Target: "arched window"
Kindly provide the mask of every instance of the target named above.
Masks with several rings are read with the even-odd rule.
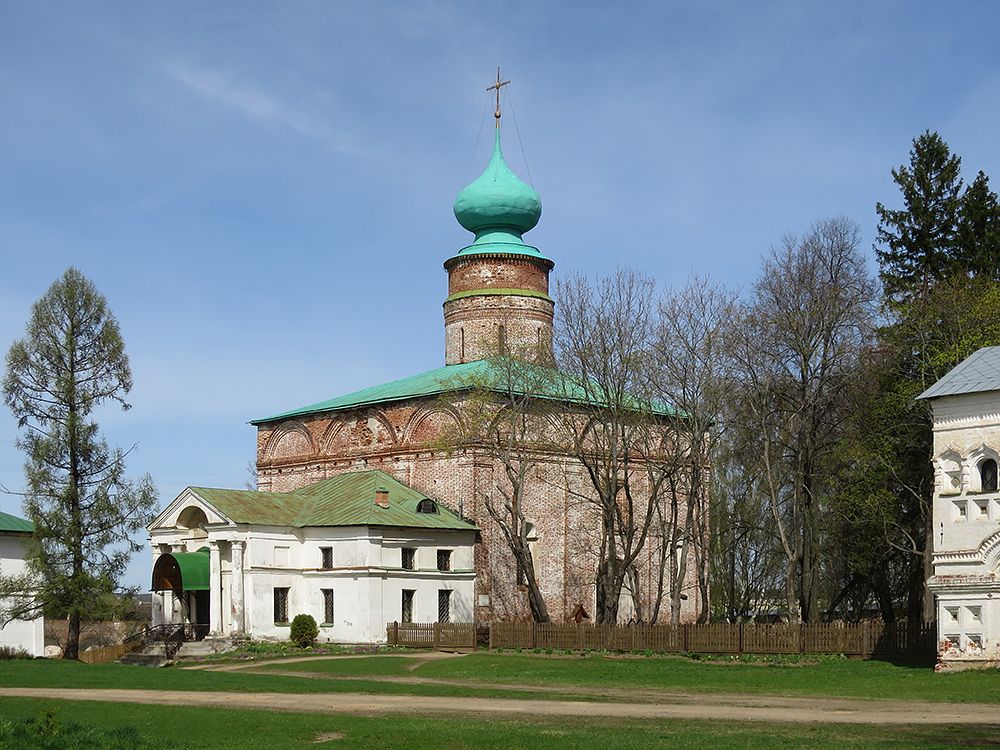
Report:
[[[998,465],[995,459],[986,459],[980,463],[979,467],[981,483],[981,492],[996,492],[998,488]]]
[[[192,537],[197,538],[203,538],[207,536],[207,531],[204,529],[208,521],[207,517],[203,510],[195,506],[188,506],[179,515],[176,524],[178,528],[186,529],[190,531]]]
[[[426,498],[420,501],[417,505],[416,512],[419,513],[437,513],[437,507],[433,500]]]

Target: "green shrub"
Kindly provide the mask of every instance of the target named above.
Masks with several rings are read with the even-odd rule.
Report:
[[[315,642],[320,630],[315,620],[311,615],[305,614],[299,614],[293,618],[290,628],[290,640],[297,645],[303,648],[310,646]]]

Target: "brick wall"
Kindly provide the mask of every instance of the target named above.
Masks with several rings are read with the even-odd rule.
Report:
[[[258,426],[258,485],[261,490],[286,491],[345,472],[378,468],[475,521],[482,530],[482,543],[476,546],[476,618],[480,620],[528,618],[526,590],[517,586],[514,562],[498,529],[483,506],[483,498],[496,491],[494,481],[501,473],[491,457],[472,449],[449,452],[441,449],[442,436],[455,427],[456,414],[438,399],[428,398],[387,405],[383,408],[364,408]],[[524,499],[525,516],[535,525],[538,537],[535,552],[538,579],[553,621],[565,621],[580,603],[593,617],[595,604],[594,582],[599,548],[599,520],[588,500],[589,481],[575,461],[552,455],[537,465]],[[645,610],[648,614],[655,583],[658,538],[653,539],[639,570]],[[693,621],[698,608],[698,590],[692,582],[688,588],[682,621]],[[670,617],[666,606],[660,618]],[[480,597],[488,597],[488,604],[480,604]]]
[[[548,294],[548,276],[550,264],[524,257],[520,258],[508,256],[474,255],[454,259],[447,264],[449,273],[448,284],[448,295],[472,290],[501,288],[530,290]]]

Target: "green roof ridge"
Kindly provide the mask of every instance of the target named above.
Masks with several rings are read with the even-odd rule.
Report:
[[[34,532],[34,525],[30,520],[24,519],[14,515],[0,511],[0,532],[28,533],[29,534]]]
[[[380,403],[386,403],[488,386],[495,361],[483,359],[461,364],[448,365],[415,375],[364,389],[269,417],[251,420],[251,424],[256,425],[320,413]],[[548,392],[536,394],[539,398],[582,404],[594,401],[588,395],[588,391],[570,376],[552,370],[554,377],[550,380],[554,385]],[[673,406],[657,402],[652,404],[653,411],[662,415],[683,416]]]
[[[255,425],[309,414],[355,407],[368,404],[382,403],[444,393],[469,387],[488,371],[488,360],[477,360],[469,363],[448,365],[375,386],[370,387],[264,418],[253,419],[250,423]]]
[[[472,530],[478,528],[436,500],[439,512],[435,514],[416,513],[416,505],[426,496],[381,470],[374,469],[356,472],[347,472],[300,488],[292,492],[265,492],[194,487],[188,488],[233,522],[298,528],[312,526],[380,526]],[[389,508],[381,508],[374,503],[376,489],[388,490]]]

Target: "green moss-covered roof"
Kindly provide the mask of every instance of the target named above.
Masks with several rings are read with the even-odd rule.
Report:
[[[331,399],[252,421],[256,425],[314,414],[353,408],[366,405],[391,402],[479,388],[489,388],[492,380],[502,384],[506,379],[494,360],[477,360],[472,362],[446,366],[381,385],[371,387]],[[571,377],[552,369],[546,369],[541,375],[529,379],[542,385],[539,393],[533,394],[539,398],[581,404],[594,402],[587,395],[595,389],[586,389]],[[678,415],[677,409],[665,404],[654,404],[654,410],[661,415]]]
[[[475,526],[437,502],[437,513],[416,513],[417,505],[425,496],[380,470],[347,473],[303,487],[293,492],[285,493],[194,487],[188,488],[234,523],[289,527],[328,526],[383,526],[464,530],[477,530]],[[375,505],[375,492],[379,489],[388,490],[388,509]]]
[[[30,521],[4,512],[0,512],[0,532],[31,533],[34,531],[34,524]]]
[[[403,400],[417,397],[435,395],[471,387],[489,375],[490,364],[486,359],[472,362],[446,366],[387,383],[370,387],[327,400],[264,418],[252,420],[251,424],[260,424],[310,414],[356,407],[363,405]]]

